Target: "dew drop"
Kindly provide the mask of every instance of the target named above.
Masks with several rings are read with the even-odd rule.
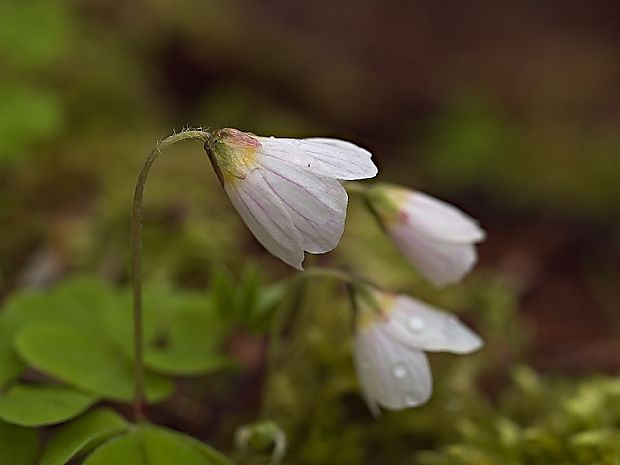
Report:
[[[393,372],[394,376],[398,379],[402,379],[406,377],[407,375],[407,371],[406,367],[402,364],[399,364],[394,367]]]
[[[412,407],[417,405],[418,403],[412,395],[408,394],[405,398],[405,405],[408,407]]]
[[[414,316],[409,319],[408,324],[410,329],[415,332],[420,331],[424,329],[426,325],[423,319],[419,317],[415,316]]]

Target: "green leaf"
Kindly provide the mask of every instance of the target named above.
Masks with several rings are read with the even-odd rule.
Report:
[[[236,315],[237,307],[237,294],[238,286],[234,277],[226,268],[217,268],[213,270],[211,277],[210,290],[214,303],[215,311],[219,313],[222,317],[236,319],[240,315]]]
[[[10,296],[0,316],[0,387],[18,376],[23,370],[25,366],[16,353],[13,346],[13,339],[18,330],[26,325],[34,323],[66,321],[97,332],[102,326],[101,314],[105,306],[109,307],[116,304],[118,297],[99,280],[81,277],[77,277],[52,290],[26,290],[20,291]]]
[[[210,460],[207,456],[187,442],[182,435],[165,429],[149,426],[144,426],[139,430],[109,442],[98,449],[86,459],[83,465],[169,465],[173,464],[192,465],[212,465],[217,463]]]
[[[38,291],[28,290],[21,291],[11,296],[4,311],[9,318],[21,325],[46,321],[64,321],[98,332],[104,322],[102,314],[110,308],[122,306],[118,294],[99,280],[87,277],[77,277],[66,281],[51,290]]]
[[[95,403],[97,399],[93,396],[64,387],[44,385],[39,386],[15,385],[8,392],[0,397],[0,418],[7,422],[23,426],[39,426],[60,423],[78,415]]]
[[[133,364],[127,357],[105,338],[98,334],[70,324],[45,322],[45,323],[29,325],[19,332],[16,339],[16,348],[21,357],[38,370],[93,394],[117,401],[128,402],[133,398]],[[145,382],[147,399],[153,402],[162,400],[171,393],[172,385],[168,378],[146,372]]]
[[[188,444],[192,447],[196,449],[208,459],[211,465],[234,465],[234,462],[226,456],[209,445],[190,436],[184,435],[180,433],[175,432],[171,432],[171,434],[176,434],[179,438]]]
[[[183,375],[195,375],[204,374],[231,364],[218,353],[225,329],[220,319],[214,314],[212,302],[207,294],[175,290],[161,287],[146,287],[144,297],[144,313],[145,363],[147,367],[162,374]],[[101,343],[115,350],[124,360],[133,361],[133,326],[131,293],[127,291],[120,292],[95,279],[79,277],[65,282],[51,290],[41,292],[23,291],[16,294],[8,302],[5,313],[21,327],[62,322],[96,334]]]
[[[39,465],[63,465],[78,456],[87,453],[114,436],[126,431],[129,426],[125,419],[112,410],[106,409],[99,409],[90,412],[78,418],[63,426],[49,442],[41,457]]]
[[[14,425],[0,421],[0,465],[30,465],[34,463],[38,452],[38,437],[37,430]]]
[[[152,370],[163,374],[178,375],[194,375],[205,374],[230,364],[228,359],[218,353],[218,347],[222,340],[223,330],[221,323],[213,315],[210,301],[204,294],[166,289],[146,288],[144,298],[145,365]],[[132,316],[129,295],[127,295],[126,304],[109,308],[103,316],[107,333],[124,352],[129,359],[133,359],[132,332]]]
[[[9,382],[18,377],[25,367],[22,361],[19,359],[12,346],[14,334],[17,325],[3,313],[0,316],[0,388]]]
[[[231,364],[227,358],[218,354],[216,344],[220,341],[220,337],[211,325],[212,321],[202,313],[189,309],[179,311],[165,328],[146,345],[145,362],[148,367],[155,371],[172,375],[195,375],[207,373]]]

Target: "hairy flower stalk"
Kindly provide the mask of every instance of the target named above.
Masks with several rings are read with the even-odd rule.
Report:
[[[143,213],[143,197],[145,185],[152,166],[162,151],[175,143],[186,140],[205,140],[208,136],[208,132],[201,130],[187,130],[180,133],[171,135],[157,144],[145,161],[139,174],[134,193],[131,229],[131,247],[133,302],[134,336],[134,389],[133,408],[134,416],[137,421],[143,419],[143,408],[145,396],[144,377],[143,329],[142,300],[142,240],[141,236]]]

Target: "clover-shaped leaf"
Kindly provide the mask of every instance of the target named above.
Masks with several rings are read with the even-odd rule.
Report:
[[[86,459],[83,465],[117,465],[121,463],[125,465],[168,465],[172,464],[195,465],[232,465],[232,462],[217,461],[216,456],[211,457],[200,448],[187,440],[185,436],[162,428],[146,425],[138,429],[116,439],[111,440],[99,448]]]
[[[96,409],[68,423],[54,435],[47,445],[40,460],[39,465],[63,465],[76,457],[87,453],[111,438],[128,430],[130,424],[114,411],[107,409]]]
[[[53,323],[45,322],[40,324],[29,325],[20,331],[16,339],[16,348],[21,357],[34,367],[40,371],[92,394],[113,400],[128,402],[133,398],[133,379],[132,362],[106,339],[99,334],[87,331],[75,325],[59,322]],[[168,378],[146,372],[145,382],[147,399],[152,402],[161,401],[171,393],[172,385]]]
[[[48,385],[14,385],[6,394],[0,395],[0,418],[7,422],[23,426],[39,426],[59,423],[77,416],[97,401],[96,397],[64,387]]]

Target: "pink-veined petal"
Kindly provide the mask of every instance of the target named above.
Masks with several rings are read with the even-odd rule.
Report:
[[[284,138],[257,137],[261,144],[259,151],[260,155],[290,162],[304,169],[320,175],[343,180],[354,180],[371,178],[377,175],[377,168],[372,161],[370,152],[352,143],[336,139],[322,138],[292,139]]]
[[[306,170],[285,160],[281,160],[270,157],[260,157],[257,162],[266,182],[286,208],[293,223],[300,233],[303,241],[303,248],[311,253],[324,253],[330,251],[336,247],[343,233],[348,199],[347,194],[340,182],[332,178],[328,178]]]
[[[302,239],[299,232],[293,223],[285,207],[266,182],[258,168],[249,172],[244,179],[237,180],[232,183],[224,183],[224,187],[233,205],[255,237],[269,252],[291,266],[301,270],[304,257]]]

